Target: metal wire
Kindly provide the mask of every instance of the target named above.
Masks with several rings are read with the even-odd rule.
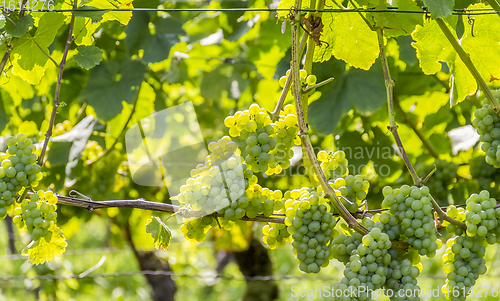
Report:
[[[134,271],[111,273],[89,274],[85,275],[79,274],[57,275],[49,275],[29,276],[25,275],[17,276],[0,276],[0,281],[16,281],[28,279],[35,280],[57,280],[74,279],[120,277],[127,277],[139,275],[164,276],[169,276],[187,278],[210,279],[219,279],[227,281],[273,281],[296,280],[304,280],[315,281],[319,280],[340,281],[342,278],[329,276],[300,276],[296,275],[260,276],[245,276],[239,277],[220,275],[210,275],[179,273],[171,271],[159,271],[145,270],[143,271]],[[424,279],[446,279],[446,275],[423,275],[418,277]],[[500,274],[486,274],[481,276],[483,278],[495,278],[500,277]]]
[[[87,8],[75,9],[59,9],[49,10],[47,9],[41,10],[19,9],[17,8],[13,11],[40,12],[115,12],[119,11],[124,12],[132,12],[136,11],[151,12],[269,12],[290,11],[290,9],[268,8],[219,8],[215,9],[205,8],[128,8],[121,9],[117,8],[109,9],[91,9]],[[326,9],[322,10],[306,9],[294,9],[295,11],[304,12],[340,13],[355,13],[359,12],[376,13],[391,13],[414,14],[431,14],[424,8],[420,11],[397,10],[397,8],[389,8],[384,10],[358,9]],[[482,9],[454,9],[452,13],[454,15],[481,15],[500,14],[500,12],[487,8]]]

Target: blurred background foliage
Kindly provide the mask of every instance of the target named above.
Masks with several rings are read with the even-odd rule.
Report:
[[[290,49],[289,25],[283,35],[276,14],[269,12],[186,12],[164,13],[135,11],[78,16],[75,25],[76,45],[94,45],[102,50],[102,61],[90,70],[77,63],[79,52],[74,44],[70,49],[64,74],[54,136],[62,135],[90,116],[97,116],[85,148],[75,162],[70,162],[68,155],[73,143],[69,141],[51,142],[40,188],[53,190],[64,195],[75,189],[94,200],[143,198],[151,201],[170,202],[167,189],[135,185],[129,178],[121,130],[158,110],[193,101],[204,139],[217,139],[226,134],[223,122],[225,117],[254,103],[272,112],[281,91],[277,81],[289,69]],[[285,249],[270,250],[261,244],[261,223],[239,222],[229,234],[213,228],[208,242],[196,243],[185,240],[174,218],[167,222],[173,232],[173,243],[168,251],[155,251],[152,238],[145,231],[144,226],[152,213],[141,210],[110,208],[93,212],[61,205],[58,221],[68,241],[66,254],[40,266],[32,266],[19,254],[28,240],[26,234],[13,229],[9,217],[0,226],[0,300],[171,300],[203,300],[330,300],[318,297],[293,298],[290,289],[296,285],[299,289],[322,288],[341,278],[341,263],[333,262],[319,275],[305,275],[299,272],[289,245]],[[442,187],[439,202],[462,204],[468,194],[487,188],[498,198],[498,171],[492,169],[488,176],[481,178],[482,165],[475,135],[468,128],[474,111],[483,97],[478,93],[469,96],[457,106],[450,107],[450,70],[446,64],[434,75],[425,75],[420,68],[411,36],[403,35],[387,40],[390,69],[395,80],[396,117],[400,134],[411,162],[419,162],[419,176],[425,176],[434,164],[443,168],[456,165],[455,174],[446,181],[431,177],[429,184]],[[334,82],[319,89],[310,97],[309,118],[314,146],[318,149],[345,150],[351,174],[364,174],[371,183],[367,198],[368,209],[380,207],[382,186],[410,183],[410,178],[394,147],[387,130],[388,120],[384,81],[379,59],[367,70],[355,69],[343,61],[334,58],[312,67],[319,81],[334,76]],[[48,61],[36,72],[28,73],[15,58],[0,79],[0,129],[2,135],[22,133],[41,141],[47,129],[57,80],[57,68]],[[277,3],[263,0],[239,1],[186,1],[134,0],[133,7],[193,8],[276,7]],[[259,178],[259,183],[271,189],[289,190],[310,185],[300,160],[294,160],[294,165],[280,176]],[[435,258],[424,261],[420,285],[424,290],[444,278],[439,253]],[[58,12],[61,20],[53,41],[47,46],[54,60],[60,61],[68,31],[68,19]],[[477,286],[498,284],[498,270],[491,268]],[[244,281],[243,275],[275,275],[276,281]],[[497,250],[490,248],[487,257],[493,268],[499,256]],[[163,270],[167,276],[142,275],[145,270]],[[456,1],[455,8],[463,8],[476,1]],[[105,5],[95,0],[86,4],[97,7]],[[58,2],[55,8],[64,8],[69,4]],[[460,36],[464,32],[463,24],[456,29]],[[256,297],[249,295],[252,291],[265,294]],[[490,84],[496,89],[500,84],[494,80]],[[36,21],[40,21],[40,14],[32,13]],[[0,50],[5,51],[5,42],[1,41]],[[436,164],[437,160],[445,160],[446,164]],[[84,278],[72,278],[87,272]],[[293,102],[289,94],[285,103]]]

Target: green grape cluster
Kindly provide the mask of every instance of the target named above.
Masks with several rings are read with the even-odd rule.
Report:
[[[487,270],[484,257],[486,252],[484,244],[486,243],[483,237],[470,237],[466,235],[452,238],[447,241],[445,253],[442,258],[444,265],[444,270],[447,275],[446,284],[442,287],[442,291],[447,297],[453,301],[464,301],[476,282],[480,275],[483,275]]]
[[[22,229],[25,225],[33,241],[39,241],[42,237],[45,241],[50,242],[52,237],[53,232],[57,229],[56,223],[57,219],[57,211],[56,213],[58,198],[50,191],[45,192],[40,190],[35,195],[34,193],[29,195],[29,199],[25,199],[21,202],[21,206],[14,209],[13,223],[15,223],[17,227]]]
[[[337,222],[329,211],[329,205],[321,198],[317,192],[311,189],[304,188],[300,190],[294,190],[290,192],[290,197],[285,203],[286,212],[285,225],[288,226],[288,231],[292,236],[292,247],[301,271],[308,273],[318,273],[322,267],[328,266],[330,256],[329,245],[338,233],[334,228]]]
[[[412,293],[421,290],[417,283],[417,278],[420,273],[420,269],[416,266],[412,266],[412,261],[403,257],[395,250],[388,250],[392,260],[389,265],[388,268],[387,280],[384,286],[385,290],[392,290],[390,301],[416,301],[420,300],[420,296]],[[410,294],[404,293],[406,292],[413,292]]]
[[[488,190],[494,194],[500,194],[500,170],[489,164],[485,160],[485,156],[483,155],[472,158],[469,163],[470,169],[470,173],[473,180],[477,181],[479,186],[479,190]]]
[[[390,237],[398,238],[398,234],[406,237],[409,244],[413,247],[418,250],[420,255],[426,255],[429,257],[434,257],[438,246],[436,242],[437,239],[435,227],[429,188],[425,186],[419,188],[415,186],[404,185],[399,188],[393,189],[388,186],[384,187],[382,192],[384,196],[382,207],[390,209],[388,214],[384,214],[380,216],[380,220],[383,224],[387,224],[392,228],[389,230],[385,229]],[[392,219],[392,224],[397,223],[391,227],[391,215],[397,219]]]
[[[369,182],[361,175],[348,175],[344,178],[340,177],[329,181],[329,185],[333,188],[337,196],[349,212],[354,213],[358,211],[360,203],[365,199],[369,188]],[[317,188],[319,192],[324,192],[321,186]],[[332,213],[336,213],[336,209],[333,209]]]
[[[473,127],[476,128],[477,132],[480,136],[480,140],[482,143],[481,148],[486,154],[485,161],[496,168],[500,168],[500,118],[494,110],[488,100],[484,100],[481,108],[477,109],[474,113],[475,118],[472,122]]]
[[[238,220],[245,216],[252,219],[258,215],[271,216],[275,210],[279,210],[282,205],[281,200],[283,195],[281,191],[273,191],[257,184],[257,177],[246,166],[243,162],[239,148],[229,137],[225,136],[216,142],[211,142],[208,146],[210,153],[206,158],[204,164],[200,164],[190,172],[191,176],[181,188],[177,199],[183,208],[189,207],[194,210],[208,215],[214,212],[223,216],[221,223]],[[216,220],[191,218],[184,220],[184,232],[188,238],[200,241],[205,240],[205,234],[212,226],[216,225]]]
[[[389,270],[388,266],[391,262],[391,256],[388,252],[392,245],[388,235],[382,231],[379,227],[373,227],[368,234],[363,236],[360,244],[351,253],[344,273],[345,277],[338,283],[333,286],[338,289],[351,291],[351,287],[355,288],[356,295],[349,296],[351,300],[371,300],[371,291],[379,289],[386,283]],[[357,287],[364,287],[368,289],[362,291],[358,291]]]
[[[331,247],[330,249],[331,257],[330,260],[334,258],[343,263],[347,264],[352,253],[361,244],[362,236],[359,232],[354,232],[349,235],[341,233],[334,239],[330,245]]]
[[[436,159],[432,164],[428,164],[420,163],[415,165],[415,169],[417,174],[427,176],[436,166],[436,171],[432,175],[428,181],[426,182],[426,186],[430,189],[435,200],[444,205],[448,205],[448,196],[453,186],[456,181],[457,176],[458,164],[446,160],[442,160]]]
[[[300,83],[303,90],[305,90],[310,86],[311,86],[315,85],[317,81],[317,77],[314,75],[308,75],[306,70],[302,69],[299,70]],[[291,69],[287,70],[286,75],[281,77],[279,80],[279,84],[283,89],[287,80],[290,75],[290,70]]]
[[[244,209],[249,202],[244,197],[246,188],[257,180],[253,173],[246,170],[246,165],[242,163],[242,159],[239,155],[239,150],[236,144],[228,137],[226,136],[216,142],[211,142],[208,147],[211,152],[207,157],[204,164],[200,164],[190,172],[191,178],[187,179],[186,184],[181,186],[178,198],[179,203],[184,206],[188,206],[194,210],[210,214],[216,211],[221,214],[227,213],[227,218],[240,218],[244,216]]]
[[[500,208],[494,209],[497,203],[495,199],[490,197],[490,193],[485,189],[478,194],[472,194],[466,201],[466,216],[465,223],[467,227],[467,235],[471,237],[479,236],[480,237],[485,237],[490,232],[497,228],[499,224],[497,218],[500,218]]]
[[[277,247],[282,248],[286,245],[286,242],[290,240],[290,234],[286,225],[277,223],[270,223],[263,226],[262,231],[263,235],[263,242],[267,244],[271,250]]]
[[[280,112],[278,120],[273,122],[265,109],[260,107],[254,103],[246,110],[237,112],[232,116],[226,117],[224,121],[225,126],[229,128],[229,135],[238,139],[242,154],[249,169],[255,173],[265,173],[269,175],[277,174],[289,167],[289,160],[293,155],[293,149],[294,144],[300,144],[300,140],[297,135],[298,132],[297,119],[292,105],[285,106],[284,110]]]
[[[320,166],[327,180],[331,180],[333,181],[340,177],[344,177],[349,173],[348,166],[348,162],[346,158],[345,152],[341,151],[332,152],[328,152],[324,150],[320,150],[317,155],[317,158],[320,163]],[[318,181],[316,174],[314,174],[315,181]]]
[[[217,222],[213,216],[208,215],[198,218],[190,218],[184,219],[183,224],[180,229],[184,234],[184,238],[191,240],[195,240],[199,242],[203,242],[206,238],[206,234],[211,227],[217,227]]]
[[[15,196],[24,188],[32,187],[36,187],[43,176],[41,168],[37,163],[38,158],[35,152],[36,148],[33,144],[32,140],[28,138],[23,134],[19,134],[15,137],[10,137],[6,139],[5,143],[0,150],[0,220],[6,217],[8,209],[13,205]]]

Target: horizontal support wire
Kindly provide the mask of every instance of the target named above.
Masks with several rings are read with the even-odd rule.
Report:
[[[87,8],[77,9],[59,9],[49,10],[47,9],[41,10],[19,9],[17,8],[12,11],[41,12],[76,12],[74,11],[83,12],[131,12],[135,11],[152,12],[271,12],[290,11],[290,9],[268,8],[219,8],[215,9],[205,8],[126,8],[122,9],[118,8],[108,9],[91,9]],[[396,10],[399,8],[390,7],[384,10],[360,9],[326,9],[322,10],[306,9],[294,9],[295,11],[304,12],[340,13],[356,13],[360,12],[373,13],[391,13],[414,14],[431,14],[424,8],[420,11]],[[454,15],[480,15],[499,14],[500,12],[498,12],[488,8],[482,9],[454,9],[452,13]]]
[[[338,277],[324,276],[276,275],[278,276],[241,276],[237,277],[224,275],[194,274],[179,273],[171,271],[159,271],[145,270],[143,271],[135,271],[111,273],[89,274],[84,275],[80,274],[56,275],[47,275],[29,276],[25,275],[15,276],[0,276],[0,281],[17,281],[29,279],[34,280],[56,280],[73,279],[96,278],[123,277],[127,277],[139,275],[164,276],[169,276],[187,278],[210,279],[218,279],[230,281],[274,281],[295,280],[318,281],[318,280],[339,281],[342,279]],[[446,279],[446,275],[423,275],[418,278],[431,279]],[[482,278],[495,278],[500,276],[500,274],[494,274],[490,275],[486,274]]]

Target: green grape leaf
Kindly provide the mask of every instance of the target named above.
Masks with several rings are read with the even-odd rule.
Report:
[[[474,94],[477,90],[477,85],[475,80],[442,32],[436,22],[429,22],[423,26],[417,26],[417,29],[413,32],[412,37],[416,42],[412,44],[416,49],[421,68],[425,74],[433,74],[441,70],[442,67],[440,61],[446,63],[450,69],[451,75],[451,83],[450,104],[454,105],[464,100],[466,96]],[[461,45],[484,80],[488,82],[500,78],[500,58],[497,53],[500,53],[500,25],[495,15],[485,15],[475,19],[474,28],[467,22],[466,16],[460,16],[464,25],[464,34],[460,40]],[[454,16],[447,18],[449,28],[456,38],[456,35],[454,27],[458,18]],[[476,4],[468,7],[468,9],[479,9],[490,8],[482,4]]]
[[[454,0],[423,0],[424,5],[426,6],[428,10],[431,14],[432,19],[440,18],[444,18],[452,14],[455,2]],[[399,5],[399,0],[398,3]]]
[[[386,93],[382,70],[380,64],[376,64],[367,71],[356,69],[350,69],[335,79],[333,86],[328,85],[318,90],[324,94],[320,98],[309,105],[309,122],[312,128],[320,133],[329,134],[335,129],[343,114],[347,113],[354,108],[363,115],[368,116],[379,109],[386,101]]]
[[[325,49],[331,49],[332,54],[338,59],[343,60],[354,67],[367,70],[372,66],[379,54],[379,49],[377,36],[376,32],[372,31],[359,14],[338,13],[336,14],[331,14],[331,21],[327,18],[324,23],[322,40],[326,41],[329,45],[325,44],[320,47],[315,54],[315,59],[320,61]]]
[[[384,13],[378,15],[372,14],[374,18],[377,18],[378,20],[382,20],[382,24],[378,24],[384,27],[384,36],[389,37],[393,37],[410,35],[415,28],[417,24],[423,25],[423,16],[418,13],[412,13],[406,14],[398,13],[398,10],[405,11],[414,11],[421,12],[421,8],[414,1],[410,0],[398,0],[397,3],[398,9],[394,11],[396,12]],[[370,19],[370,14],[367,14],[367,18]]]
[[[0,93],[0,135],[10,121],[10,116],[7,115],[5,110],[4,101],[3,103],[2,93]]]
[[[151,234],[154,240],[155,248],[160,249],[167,250],[170,244],[172,235],[170,230],[167,225],[165,225],[159,217],[153,216],[153,218],[148,221],[146,227],[146,232]]]
[[[140,61],[125,59],[120,62],[111,61],[107,61],[97,66],[91,70],[91,74],[87,84],[79,96],[79,100],[87,103],[93,107],[98,117],[106,121],[110,120],[122,111],[122,100],[130,104],[136,99],[138,87],[141,85],[146,68]]]
[[[29,257],[29,263],[36,265],[51,261],[56,257],[54,256],[59,256],[64,253],[67,246],[67,243],[64,237],[62,230],[55,226],[50,242],[48,242],[43,238],[36,242],[32,241],[26,248],[22,250],[22,255]]]
[[[78,17],[90,18],[92,21],[93,22],[99,22],[103,20],[103,15],[107,12],[109,11],[105,10],[93,11],[81,11],[79,10],[75,12],[75,16]],[[78,9],[97,9],[97,8],[90,6],[83,6]]]
[[[278,7],[279,11],[277,12],[278,14],[278,18],[282,19],[287,17],[288,16],[290,12],[289,10],[294,7],[295,1],[296,0],[282,0],[278,3]],[[308,1],[302,1],[301,6],[302,9],[307,9],[308,7]],[[289,23],[287,25],[289,28]]]
[[[54,167],[66,165],[69,161],[69,155],[72,147],[72,143],[70,142],[51,142],[49,147],[49,151],[47,153],[47,160],[50,164],[51,167]]]
[[[95,8],[102,9],[110,9],[123,8],[132,9],[133,7],[131,0],[119,0],[115,1],[101,0],[93,0],[89,2],[88,1],[87,5]],[[115,20],[119,22],[124,25],[127,25],[130,20],[132,16],[132,11],[110,11],[103,14],[102,18],[102,22],[111,21]]]
[[[16,14],[12,14],[8,17],[13,21],[11,22],[7,22],[5,26],[5,31],[12,37],[20,37],[26,34],[29,28],[34,25],[34,20],[32,16],[28,14],[20,18],[19,17],[17,13]]]
[[[149,29],[150,17],[149,13],[145,12],[135,12],[131,21],[125,31],[127,35],[125,39],[126,47],[128,54],[135,54],[141,49],[145,50],[142,58],[145,62],[152,63],[163,61],[168,58],[170,50],[174,45],[180,42],[179,35],[184,35],[185,33],[182,29],[182,23],[170,17],[168,18],[157,18],[154,23],[155,29],[155,34],[151,34]]]
[[[51,53],[48,48],[52,43],[60,27],[64,24],[65,16],[61,13],[52,13],[50,14],[43,14],[38,23],[38,27],[34,36],[24,36],[17,41],[13,53],[14,57],[13,61],[14,65],[13,69],[13,73],[27,81],[31,84],[38,84],[40,81],[47,67],[48,57],[41,51],[43,50],[47,54]]]
[[[79,54],[74,55],[73,58],[75,61],[79,66],[88,70],[99,64],[102,61],[103,57],[102,58],[103,51],[99,48],[95,46],[80,46],[76,48],[78,49]]]

